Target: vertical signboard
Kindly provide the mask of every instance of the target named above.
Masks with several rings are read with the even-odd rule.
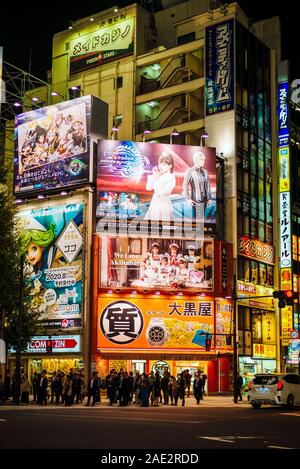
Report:
[[[289,143],[288,112],[288,82],[278,83],[277,93],[278,115],[278,145],[279,147],[290,144]]]
[[[279,246],[280,250],[279,257],[280,257],[279,264],[280,290],[293,290],[292,263],[292,230],[291,207],[290,161],[289,146],[289,114],[288,109],[289,95],[288,80],[278,84],[277,91],[277,107],[278,143],[279,190]],[[282,345],[286,345],[293,326],[293,309],[290,305],[285,308],[281,309],[281,337]]]
[[[230,110],[234,108],[234,18],[229,20],[206,27],[205,38],[205,55],[206,77],[206,115],[210,115]]]

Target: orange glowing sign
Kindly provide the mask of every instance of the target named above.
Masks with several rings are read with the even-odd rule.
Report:
[[[98,298],[97,346],[101,351],[124,350],[147,350],[151,351],[160,350],[197,351],[205,353],[205,341],[206,337],[213,339],[214,327],[214,300],[204,298],[198,299],[181,296],[164,297],[159,295],[150,297],[134,295],[111,296],[104,295]],[[214,340],[212,340],[212,350],[214,347]]]

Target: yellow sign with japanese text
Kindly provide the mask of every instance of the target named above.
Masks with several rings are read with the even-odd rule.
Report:
[[[170,297],[165,296],[125,295],[113,297],[106,294],[98,297],[98,316],[97,347],[103,351],[122,350],[175,350],[181,352],[192,350],[198,350],[202,353],[206,351],[205,346],[207,337],[211,338],[212,352],[214,345],[214,301],[210,299],[197,300],[182,296]]]
[[[272,359],[276,358],[276,346],[274,345],[258,344],[254,343],[253,346],[253,357],[260,358]]]
[[[275,305],[273,295],[274,288],[266,287],[248,282],[238,281],[237,284],[237,288],[238,304],[242,306],[246,306],[255,308],[261,308],[267,310],[275,310]]]

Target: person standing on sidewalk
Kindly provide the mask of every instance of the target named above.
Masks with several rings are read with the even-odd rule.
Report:
[[[30,387],[30,383],[28,379],[28,375],[26,374],[24,374],[21,385],[21,402],[25,404],[29,404],[29,397]]]
[[[40,375],[35,371],[32,378],[32,383],[33,397],[33,401],[31,402],[37,402],[38,398],[38,394],[40,379]]]
[[[238,376],[237,380],[238,388],[238,397],[241,402],[243,400],[242,396],[243,388],[244,380],[243,382],[243,378],[239,373]]]
[[[88,382],[88,400],[85,406],[89,406],[90,405],[91,397],[92,399],[92,406],[95,406],[97,395],[97,394],[100,390],[99,389],[99,382],[97,374],[99,374],[97,372],[93,372],[92,376],[91,377]]]
[[[184,373],[183,371],[178,377],[177,381],[179,397],[182,401],[182,406],[185,406],[185,395],[186,383]]]
[[[46,374],[47,374],[46,370],[43,370],[40,380],[38,392],[38,404],[41,405],[47,405],[47,394],[48,380]]]
[[[203,385],[203,381],[200,374],[197,372],[195,376],[195,378],[193,384],[194,396],[198,405],[200,404],[200,400],[202,396]]]

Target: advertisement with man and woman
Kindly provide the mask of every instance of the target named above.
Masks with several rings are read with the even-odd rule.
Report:
[[[99,288],[126,288],[149,289],[153,288],[166,289],[178,289],[204,291],[213,291],[213,286],[214,243],[212,239],[201,240],[169,239],[133,238],[101,236],[99,251],[100,256],[99,283]]]
[[[133,221],[139,221],[141,231],[148,230],[148,222],[156,223],[161,222],[164,230],[184,224],[191,225],[197,223],[203,225],[203,232],[214,232],[216,220],[216,153],[214,148],[192,146],[186,145],[176,145],[123,141],[113,141],[101,140],[98,144],[97,173],[97,207],[96,211],[97,225],[97,233],[114,231],[114,222],[126,230],[127,226]]]
[[[17,230],[19,247],[24,260],[24,273],[25,281],[28,286],[31,299],[38,306],[41,320],[50,319],[72,319],[81,318],[82,309],[83,269],[84,217],[84,202],[74,203],[21,211],[17,214]]]

